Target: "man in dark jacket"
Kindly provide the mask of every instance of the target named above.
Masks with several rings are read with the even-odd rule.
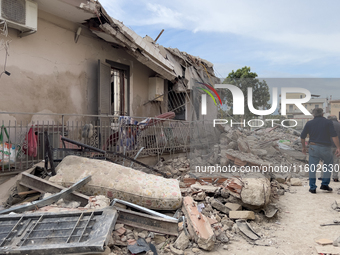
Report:
[[[324,171],[324,173],[320,189],[330,191],[332,191],[332,189],[329,185],[331,173],[333,170],[333,160],[332,145],[331,141],[332,139],[336,147],[335,153],[336,157],[340,155],[340,148],[339,139],[333,125],[332,121],[328,120],[323,117],[323,108],[315,108],[312,112],[314,119],[307,122],[301,134],[302,151],[305,155],[307,151],[305,141],[307,134],[309,134],[309,183],[310,187],[309,191],[314,194],[316,193],[316,171]],[[323,159],[323,165],[320,169],[319,161]]]

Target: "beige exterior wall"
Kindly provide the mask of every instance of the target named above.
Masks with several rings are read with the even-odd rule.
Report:
[[[304,103],[303,105],[310,113],[314,108],[318,107],[319,108],[324,108],[323,106],[323,102],[319,101],[321,102],[312,102]],[[293,104],[287,104],[287,114],[302,114],[302,112]],[[302,93],[287,93],[287,99],[296,99],[303,98],[306,96]]]
[[[340,116],[340,114],[339,116],[340,112],[340,102],[334,103],[336,102],[331,102],[330,105],[330,110],[331,108],[330,114],[333,115],[337,116],[338,120]]]
[[[0,111],[21,112],[39,112],[81,114],[98,114],[98,107],[97,68],[99,59],[103,62],[110,60],[130,66],[130,116],[154,116],[160,114],[160,108],[152,103],[143,105],[148,99],[148,78],[155,75],[154,71],[143,65],[123,50],[114,48],[108,43],[96,37],[84,27],[77,43],[73,41],[78,25],[39,10],[38,31],[34,34],[21,38],[17,37],[17,31],[9,28],[9,35],[11,40],[10,49],[6,70],[10,72],[11,76],[2,75],[0,82]],[[18,115],[8,116],[2,114],[0,120],[7,119],[29,121],[41,118],[36,116],[28,115],[24,117]],[[0,69],[3,69],[5,54],[4,49],[0,53]],[[72,119],[67,116],[65,120]]]

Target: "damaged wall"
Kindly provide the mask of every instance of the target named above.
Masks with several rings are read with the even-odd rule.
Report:
[[[11,76],[3,75],[0,80],[1,97],[0,104],[0,111],[64,113],[81,114],[98,114],[97,70],[98,58],[104,63],[106,59],[130,66],[130,116],[151,116],[159,114],[159,108],[151,104],[143,105],[148,99],[148,78],[156,73],[139,62],[123,50],[115,48],[108,43],[95,36],[84,27],[77,43],[74,42],[74,37],[79,25],[60,18],[39,10],[38,17],[38,30],[35,34],[21,38],[17,37],[17,31],[9,28],[10,50],[6,70],[10,72]],[[21,116],[15,115],[15,120],[31,121],[33,115]],[[5,53],[3,49],[0,53],[0,68],[3,68]],[[1,119],[8,120],[10,116],[1,115]],[[55,118],[47,118],[42,119],[59,121]]]

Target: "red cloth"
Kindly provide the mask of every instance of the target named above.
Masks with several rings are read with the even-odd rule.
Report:
[[[23,149],[23,150],[26,155],[36,157],[37,155],[37,136],[33,130],[32,126],[29,131],[26,135],[24,144]]]

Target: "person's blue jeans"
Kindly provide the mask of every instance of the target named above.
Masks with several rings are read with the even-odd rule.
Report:
[[[330,182],[331,173],[333,170],[333,155],[331,146],[314,145],[310,145],[309,148],[309,185],[311,190],[315,190],[317,187],[315,183],[316,183],[316,172],[318,172],[322,171],[323,173],[323,177],[321,185],[323,185],[328,186]],[[319,163],[320,160],[323,160],[323,166],[320,166]]]

